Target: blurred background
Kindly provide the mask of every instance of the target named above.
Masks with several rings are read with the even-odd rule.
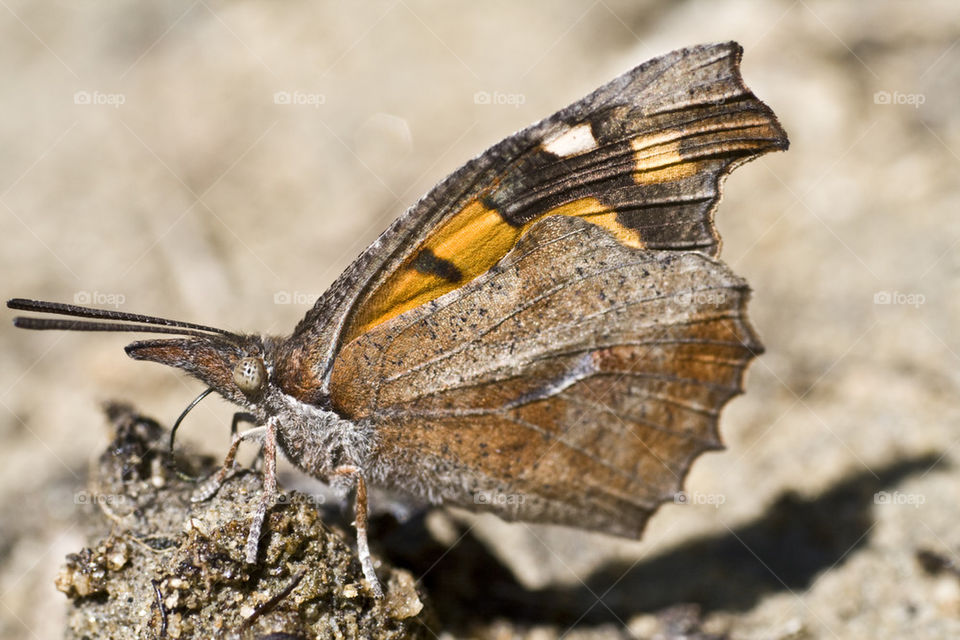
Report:
[[[640,542],[453,514],[431,529],[453,549],[424,578],[424,589],[457,581],[468,552],[484,558],[470,580],[488,602],[467,606],[484,619],[463,621],[456,602],[440,601],[446,631],[492,637],[647,638],[681,605],[703,631],[738,638],[848,638],[957,637],[960,632],[960,474],[955,465],[960,449],[960,337],[956,331],[960,294],[960,4],[945,1],[661,1],[651,0],[432,2],[413,0],[295,2],[60,2],[0,1],[0,254],[2,295],[41,298],[165,316],[249,332],[287,334],[338,273],[402,211],[445,175],[511,132],[552,113],[649,57],[700,42],[738,40],[745,49],[742,69],[747,85],[776,111],[791,138],[792,148],[740,168],[729,178],[717,216],[725,260],[755,289],[749,313],[768,350],[751,366],[744,395],[729,406],[720,424],[728,450],[699,459],[688,481],[689,504],[664,506]],[[168,425],[202,386],[172,370],[124,357],[124,336],[15,332],[6,313],[0,335],[0,637],[49,639],[62,633],[66,599],[52,585],[64,556],[86,544],[73,497],[85,486],[87,466],[109,441],[100,403],[121,398]],[[231,407],[211,398],[190,415],[183,438],[218,456],[225,451]]]

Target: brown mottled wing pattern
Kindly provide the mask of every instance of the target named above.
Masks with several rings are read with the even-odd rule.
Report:
[[[536,222],[550,215],[577,217],[609,231],[624,245],[655,250],[697,251],[716,257],[720,244],[712,219],[722,177],[738,164],[767,151],[786,148],[788,142],[773,113],[743,85],[738,66],[742,49],[734,42],[678,50],[637,67],[556,114],[509,137],[453,173],[402,216],[349,267],[300,323],[288,345],[287,366],[276,374],[287,391],[304,401],[325,405],[329,399],[328,381],[338,350],[380,324],[469,283],[495,265]]]
[[[371,421],[379,438],[367,472],[373,483],[390,486],[395,478],[434,502],[492,511],[505,518],[573,525],[637,537],[651,512],[677,492],[692,460],[703,451],[720,447],[716,421],[722,405],[739,391],[744,368],[760,347],[744,316],[748,287],[723,264],[697,252],[644,251],[622,245],[609,231],[576,217],[552,216],[535,223],[498,265],[468,284],[371,329],[342,348],[331,374],[331,395],[336,410],[354,421]]]

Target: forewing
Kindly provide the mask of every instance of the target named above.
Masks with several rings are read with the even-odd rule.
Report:
[[[435,502],[493,511],[506,518],[574,525],[625,535],[639,535],[650,512],[662,501],[673,499],[692,460],[703,451],[720,447],[716,418],[725,401],[740,391],[743,369],[760,347],[744,316],[748,287],[722,264],[698,253],[648,252],[625,246],[610,232],[579,218],[556,216],[536,222],[497,266],[468,284],[365,332],[342,349],[331,374],[331,397],[335,409],[349,419],[374,424],[377,441],[368,472],[375,483],[415,491]]]
[[[503,140],[444,180],[397,221],[350,266],[301,322],[290,342],[289,367],[277,372],[286,390],[308,402],[325,397],[330,368],[338,348],[390,319],[465,285],[495,265],[533,224],[551,214],[578,217],[609,231],[624,245],[646,249],[698,251],[714,257],[720,248],[712,217],[722,177],[737,164],[768,151],[787,147],[787,138],[772,112],[743,85],[738,66],[742,49],[735,42],[682,49],[643,64],[554,115]]]

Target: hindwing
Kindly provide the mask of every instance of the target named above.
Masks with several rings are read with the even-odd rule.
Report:
[[[625,535],[639,535],[649,514],[662,501],[673,499],[693,459],[703,451],[720,447],[716,418],[725,402],[740,390],[744,367],[761,348],[744,315],[748,287],[724,265],[698,252],[643,251],[624,245],[607,230],[576,217],[552,216],[534,223],[500,263],[469,283],[368,330],[345,346],[337,357],[330,381],[334,410],[355,422],[370,421],[378,437],[368,471],[373,482],[413,491],[434,502],[493,511],[506,518],[574,525]]]

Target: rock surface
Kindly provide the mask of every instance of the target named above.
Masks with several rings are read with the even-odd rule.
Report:
[[[242,558],[251,512],[261,491],[260,474],[240,470],[208,501],[193,504],[189,499],[197,485],[181,478],[172,469],[165,448],[169,433],[128,406],[114,405],[107,408],[116,433],[94,472],[83,505],[96,541],[68,557],[56,580],[56,587],[70,599],[67,638],[258,638],[282,633],[290,637],[326,638],[349,637],[382,639],[430,637],[423,620],[430,620],[410,573],[381,566],[386,592],[383,601],[370,596],[362,580],[359,564],[341,534],[324,525],[316,503],[304,494],[283,492],[269,515],[257,565],[247,565]],[[210,460],[188,455],[177,461],[179,466],[207,476],[215,467]]]

